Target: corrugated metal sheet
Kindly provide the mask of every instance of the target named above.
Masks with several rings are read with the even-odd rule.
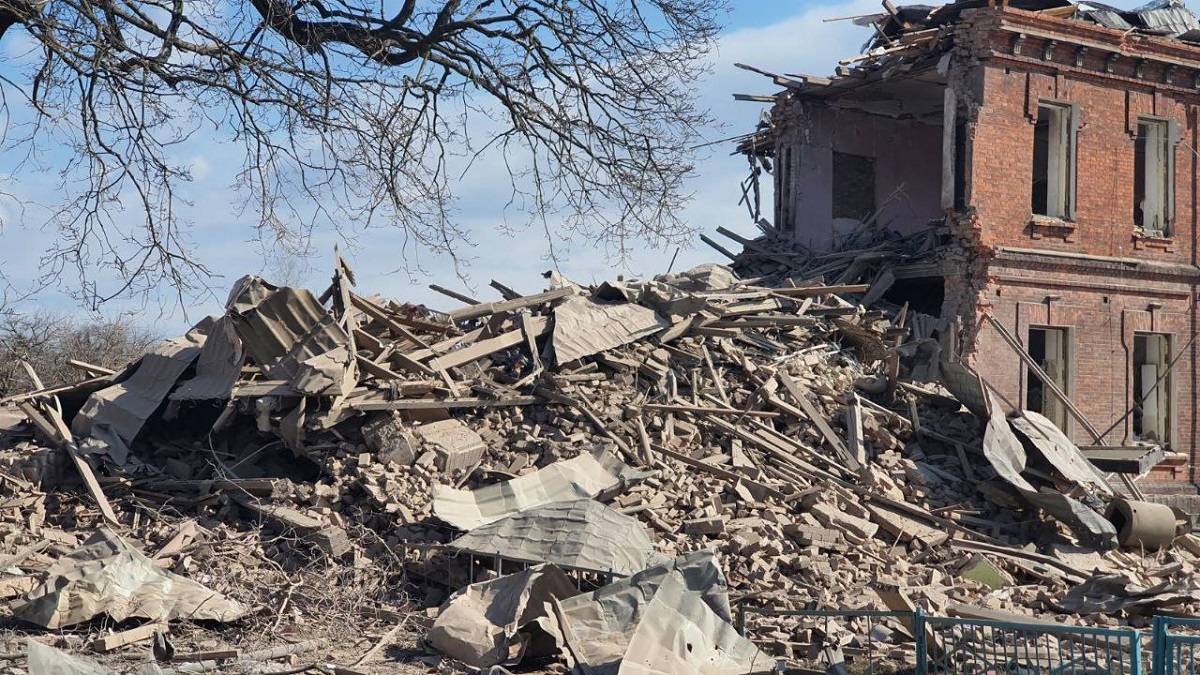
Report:
[[[88,436],[95,425],[108,425],[120,438],[128,443],[134,439],[146,421],[163,402],[182,374],[201,353],[201,344],[184,339],[171,339],[163,342],[146,352],[132,374],[127,380],[93,393],[72,421],[72,431],[75,435]]]
[[[238,336],[241,340],[248,356],[267,371],[273,379],[289,379],[296,374],[296,364],[347,343],[348,336],[311,292],[304,289],[284,288],[275,289],[260,279],[251,278],[239,283],[240,291],[235,297],[231,297],[228,308]],[[273,374],[284,359],[290,363],[281,367],[282,374]]]
[[[1196,28],[1200,28],[1200,21],[1180,0],[1157,0],[1133,11],[1141,22],[1144,30],[1150,31],[1167,35],[1178,35]]]
[[[194,377],[181,383],[179,387],[170,395],[171,400],[189,400],[228,399],[231,391],[240,374],[243,357],[242,343],[236,332],[231,317],[225,316],[216,320],[210,328],[202,350],[197,360],[196,373]]]

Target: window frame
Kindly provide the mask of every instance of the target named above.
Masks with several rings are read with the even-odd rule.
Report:
[[[1178,142],[1178,124],[1170,118],[1146,115],[1138,115],[1134,133],[1134,189],[1133,220],[1135,229],[1144,236],[1156,238],[1169,238],[1173,236],[1175,227],[1175,186],[1176,156],[1175,149]],[[1157,128],[1162,137],[1161,143],[1155,143],[1159,159],[1160,170],[1154,172],[1155,176],[1150,175],[1149,142],[1141,156],[1145,166],[1142,170],[1142,186],[1136,185],[1138,170],[1137,144],[1142,137],[1142,126]],[[1139,188],[1144,203],[1153,196],[1160,201],[1154,215],[1162,219],[1161,227],[1147,226],[1146,211],[1138,203]],[[1161,184],[1153,191],[1149,189],[1152,180]],[[1142,222],[1137,222],[1140,213]]]
[[[1074,222],[1077,212],[1077,178],[1078,170],[1077,157],[1080,108],[1078,104],[1064,101],[1039,99],[1037,105],[1038,114],[1032,121],[1035,126],[1040,122],[1042,109],[1054,111],[1054,117],[1049,120],[1046,177],[1047,187],[1045,213],[1040,213],[1030,199],[1033,216]],[[1031,180],[1030,190],[1037,178],[1036,174]]]

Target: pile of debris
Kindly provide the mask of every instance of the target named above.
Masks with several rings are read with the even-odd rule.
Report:
[[[873,308],[882,293],[876,283],[830,284],[812,273],[754,278],[714,264],[649,280],[618,280],[587,289],[550,273],[546,292],[522,297],[496,282],[505,299],[488,303],[443,290],[466,305],[443,313],[355,292],[352,270],[339,258],[330,287],[319,295],[247,277],[234,284],[223,316],[206,319],[181,338],[164,341],[117,373],[83,363],[86,379],[69,386],[36,389],[3,401],[1,588],[24,635],[43,641],[54,630],[60,647],[114,654],[96,672],[136,665],[165,672],[280,667],[276,659],[348,675],[403,660],[428,665],[444,655],[473,667],[564,662],[585,672],[738,673],[771,671],[776,659],[913,658],[912,637],[903,624],[828,631],[801,617],[751,618],[744,637],[733,626],[739,608],[894,608],[979,617],[1138,624],[1157,607],[1192,614],[1200,604],[1193,573],[1200,547],[1176,512],[1125,499],[1058,429],[1036,413],[1012,411],[961,364],[935,364],[915,311]],[[6,650],[27,655],[30,673],[49,673],[45,646],[32,642]],[[912,378],[941,371],[946,387]]]

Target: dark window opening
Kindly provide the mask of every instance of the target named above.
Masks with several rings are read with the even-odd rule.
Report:
[[[957,119],[954,137],[954,208],[960,211],[966,209],[967,155],[967,125],[964,116],[966,111],[960,111]]]
[[[1071,204],[1074,182],[1074,158],[1073,154],[1074,138],[1073,109],[1069,106],[1054,104],[1038,104],[1038,116],[1034,127],[1033,170],[1031,189],[1031,208],[1033,213],[1058,218],[1070,218]]]
[[[876,211],[875,198],[876,179],[874,158],[843,153],[834,151],[833,155],[832,178],[833,183],[832,200],[832,215],[833,219],[846,218],[865,221]]]
[[[900,279],[896,280],[888,291],[884,294],[883,298],[899,305],[907,304],[910,310],[937,317],[941,315],[942,308],[944,301],[944,281],[942,277],[921,277],[923,278]]]
[[[1030,328],[1028,335],[1028,351],[1033,361],[1039,365],[1058,389],[1069,395],[1068,387],[1069,379],[1069,359],[1067,330],[1059,328]],[[1065,432],[1067,423],[1066,408],[1059,399],[1030,368],[1026,374],[1025,408],[1043,415]]]

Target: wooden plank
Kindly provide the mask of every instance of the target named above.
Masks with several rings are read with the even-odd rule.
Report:
[[[422,347],[428,347],[429,345],[400,322],[395,319],[386,309],[356,294],[350,293],[350,300],[354,307],[358,309],[372,319],[382,324],[395,334],[403,337]]]
[[[738,256],[733,253],[706,235],[704,234],[700,234],[700,239],[718,252],[732,260],[737,260]]]
[[[784,372],[779,372],[777,378],[816,427],[827,443],[835,452],[846,467],[852,471],[856,472],[862,468],[862,464],[850,451],[846,446],[839,435],[829,426],[823,415],[809,399],[798,383],[796,382]]]
[[[69,366],[83,371],[93,376],[107,376],[114,375],[116,371],[111,369],[74,359],[68,359],[66,363]]]
[[[299,397],[304,395],[293,387],[289,381],[283,380],[263,380],[236,385],[230,396],[235,399],[242,398],[256,398],[268,396],[293,397]]]
[[[856,393],[851,392],[845,415],[845,422],[847,429],[848,451],[861,465],[867,462],[866,449],[863,438],[862,415],[860,400]]]
[[[106,653],[122,647],[152,638],[155,632],[168,630],[166,626],[160,623],[146,623],[131,629],[102,637],[93,641],[89,646],[92,651]]]
[[[435,370],[443,370],[462,365],[499,351],[521,344],[525,339],[525,335],[530,332],[537,336],[545,334],[550,328],[549,320],[545,317],[532,317],[528,326],[509,331],[498,336],[477,342],[469,346],[432,359],[426,365]]]
[[[772,289],[774,293],[791,297],[808,297],[828,294],[859,293],[867,292],[870,288],[870,284],[843,284],[841,285],[818,286],[787,288],[788,287]]]
[[[428,287],[432,290],[469,305],[476,305],[481,304],[479,301],[473,298],[436,284],[429,284]]]
[[[448,313],[452,320],[459,321],[501,313],[538,305],[558,299],[566,297],[575,293],[574,289],[565,287],[534,295],[526,296],[512,300],[503,302],[479,304],[454,310]]]
[[[404,399],[392,401],[371,401],[349,402],[348,407],[354,410],[363,411],[402,410],[417,410],[494,407],[533,405],[545,403],[544,399],[538,396],[516,396],[495,399],[476,397],[464,397],[449,399]]]
[[[698,414],[714,414],[734,416],[761,417],[767,418],[780,416],[779,412],[756,410],[742,410],[730,408],[695,406],[679,404],[643,404],[642,408],[646,410],[677,412],[684,412]]]
[[[494,279],[489,281],[489,286],[498,291],[506,301],[513,300],[520,298],[522,294]]]
[[[374,362],[360,354],[356,354],[356,359],[360,368],[365,372],[377,379],[386,380],[398,380],[403,379],[402,376],[392,371],[384,366]]]
[[[673,451],[660,445],[652,446],[656,452],[685,464],[704,471],[733,484],[744,483],[761,490],[767,495],[780,500],[785,499],[786,495],[776,489],[738,474]]]
[[[81,477],[89,494],[98,507],[104,519],[114,525],[119,525],[118,519],[102,490],[91,467],[81,455],[70,431],[57,411],[52,409],[44,409],[44,415],[32,403],[20,402],[19,407],[49,438],[68,454]]]
[[[7,403],[14,403],[42,397],[47,397],[71,391],[78,388],[108,382],[111,378],[107,375],[90,378],[79,382],[40,389],[10,396],[0,399],[0,404]]]

